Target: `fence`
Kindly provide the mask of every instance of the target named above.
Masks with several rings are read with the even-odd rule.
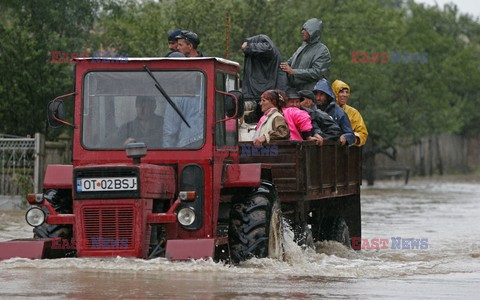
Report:
[[[71,150],[69,138],[62,136],[59,142],[46,142],[43,134],[37,133],[33,138],[27,137],[0,137],[0,170],[1,174],[0,181],[0,196],[24,196],[28,193],[42,191],[43,179],[47,164],[68,164],[71,160]]]
[[[441,134],[424,138],[415,145],[404,147],[398,147],[397,160],[393,161],[386,157],[378,154],[375,159],[377,167],[381,167],[393,169],[398,168],[409,168],[413,174],[422,176],[426,175],[454,173],[464,173],[480,169],[480,136],[467,137],[451,134]]]

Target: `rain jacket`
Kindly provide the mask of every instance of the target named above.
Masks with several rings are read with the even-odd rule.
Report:
[[[307,20],[303,27],[310,35],[310,39],[308,41],[304,41],[301,45],[287,62],[292,67],[294,72],[294,76],[289,76],[289,81],[290,85],[298,90],[312,90],[318,80],[326,77],[326,74],[331,64],[331,57],[328,49],[320,40],[323,26],[321,21],[315,18]]]
[[[303,140],[304,137],[312,136],[313,134],[312,127],[312,123],[310,117],[308,113],[296,107],[287,107],[282,109],[283,114],[286,121],[290,130],[290,140]]]
[[[329,114],[326,113],[317,108],[315,104],[311,108],[301,107],[301,109],[306,111],[310,115],[312,122],[313,131],[319,135],[326,140],[330,140],[337,141],[342,134],[342,130]]]
[[[333,119],[340,127],[342,131],[346,138],[348,145],[353,145],[356,139],[349,120],[348,116],[337,103],[336,105],[335,96],[330,86],[329,82],[325,79],[320,79],[314,88],[312,92],[321,91],[328,95],[329,101],[330,101],[324,110],[324,111],[330,115]]]
[[[359,111],[352,107],[347,104],[341,105],[339,104],[346,113],[351,123],[352,128],[356,137],[355,146],[362,146],[365,144],[368,137],[368,132],[366,126],[362,117]],[[332,85],[333,92],[338,100],[339,91],[345,88],[347,89],[350,94],[350,87],[344,82],[339,80],[335,80]]]
[[[272,140],[288,140],[290,137],[290,133],[288,125],[283,115],[279,112],[277,108],[273,108],[261,117],[257,125],[255,134],[253,138],[256,138],[264,135],[268,144]]]
[[[246,39],[247,47],[243,50],[245,55],[244,66],[244,73],[242,90],[245,99],[259,99],[261,94],[267,90],[276,89],[286,90],[288,84],[287,81],[286,73],[279,68],[282,58],[280,52],[270,38],[266,35],[260,34]]]

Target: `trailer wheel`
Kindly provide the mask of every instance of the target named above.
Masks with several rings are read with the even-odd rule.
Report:
[[[313,236],[312,231],[309,227],[309,224],[306,222],[302,222],[294,225],[294,239],[296,243],[300,246],[304,248],[314,248],[314,240]]]
[[[331,240],[336,241],[342,244],[348,248],[350,248],[351,244],[349,230],[348,226],[345,221],[342,217],[337,217],[333,218],[324,218],[316,235],[316,240],[320,241],[325,240]]]
[[[237,201],[233,202],[230,214],[229,239],[230,250],[232,261],[238,263],[253,257],[264,258],[266,257],[279,258],[283,257],[283,232],[281,210],[277,200],[272,204],[266,195],[257,193],[250,196],[244,201]]]

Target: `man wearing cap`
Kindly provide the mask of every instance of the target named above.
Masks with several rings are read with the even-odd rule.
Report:
[[[312,124],[314,132],[320,136],[322,140],[329,140],[338,141],[339,137],[342,135],[342,131],[330,115],[318,109],[315,103],[315,96],[312,91],[306,90],[302,90],[298,92],[300,99],[300,108],[306,111],[310,116],[312,120]]]
[[[177,35],[178,51],[182,53],[187,57],[202,57],[204,56],[201,52],[197,50],[197,48],[200,43],[200,39],[199,39],[197,34],[193,32],[184,30],[182,30],[180,34]]]
[[[355,136],[353,132],[351,124],[348,117],[341,107],[335,102],[335,96],[330,86],[329,82],[325,79],[320,79],[312,90],[315,96],[317,107],[321,110],[329,114],[342,130],[342,134],[339,140],[342,145],[353,145],[355,142]]]
[[[181,32],[181,30],[177,29],[169,32],[168,39],[168,44],[169,52],[164,56],[167,57],[184,57],[184,55],[178,51],[177,47],[178,47],[177,37]]]
[[[301,32],[303,40],[302,44],[287,62],[280,65],[281,70],[287,73],[290,86],[294,87],[298,90],[312,90],[318,80],[322,78],[326,78],[327,71],[329,70],[331,63],[331,57],[328,49],[320,40],[323,27],[322,21],[315,18],[313,18],[306,21],[302,28]]]
[[[336,97],[337,104],[345,111],[351,123],[356,139],[355,146],[362,146],[365,144],[368,137],[368,132],[366,126],[362,117],[359,111],[351,106],[350,107],[347,103],[350,93],[350,87],[344,82],[339,80],[335,80],[332,85],[333,91]]]

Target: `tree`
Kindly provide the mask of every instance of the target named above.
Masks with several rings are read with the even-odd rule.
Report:
[[[385,154],[395,159],[396,147],[414,144],[424,137],[441,133],[478,134],[480,91],[476,85],[480,80],[480,24],[469,16],[461,15],[454,5],[428,7],[410,0],[260,0],[170,0],[148,1],[124,0],[78,1],[68,0],[58,7],[56,2],[35,0],[24,3],[9,0],[2,2],[0,12],[0,116],[3,121],[1,131],[22,135],[44,130],[45,104],[50,99],[73,89],[72,66],[67,64],[50,64],[50,50],[78,51],[105,49],[110,52],[128,53],[129,57],[162,57],[167,51],[167,34],[170,29],[184,29],[196,32],[202,41],[198,48],[207,55],[223,57],[226,52],[226,16],[230,17],[229,34],[230,46],[229,59],[243,63],[241,45],[246,38],[258,34],[266,34],[272,39],[286,61],[302,42],[300,30],[306,20],[315,17],[322,19],[324,26],[322,40],[329,48],[333,62],[328,80],[342,79],[352,87],[351,104],[361,111],[370,134],[364,157],[373,159],[377,154]],[[388,63],[352,63],[352,50],[364,53],[389,53]],[[428,62],[394,63],[392,53],[427,53]]]
[[[61,6],[57,1],[44,1],[36,0],[21,2],[7,0],[0,3],[0,11],[3,11],[0,21],[0,68],[2,75],[0,79],[0,117],[2,121],[0,131],[17,135],[32,135],[36,132],[46,132],[45,110],[47,102],[57,96],[73,90],[72,69],[72,64],[51,64],[51,51],[61,51],[66,53],[85,52],[86,40],[93,23],[97,7],[96,2],[88,0],[75,1],[71,0],[64,1]],[[58,133],[49,132],[51,136]]]

